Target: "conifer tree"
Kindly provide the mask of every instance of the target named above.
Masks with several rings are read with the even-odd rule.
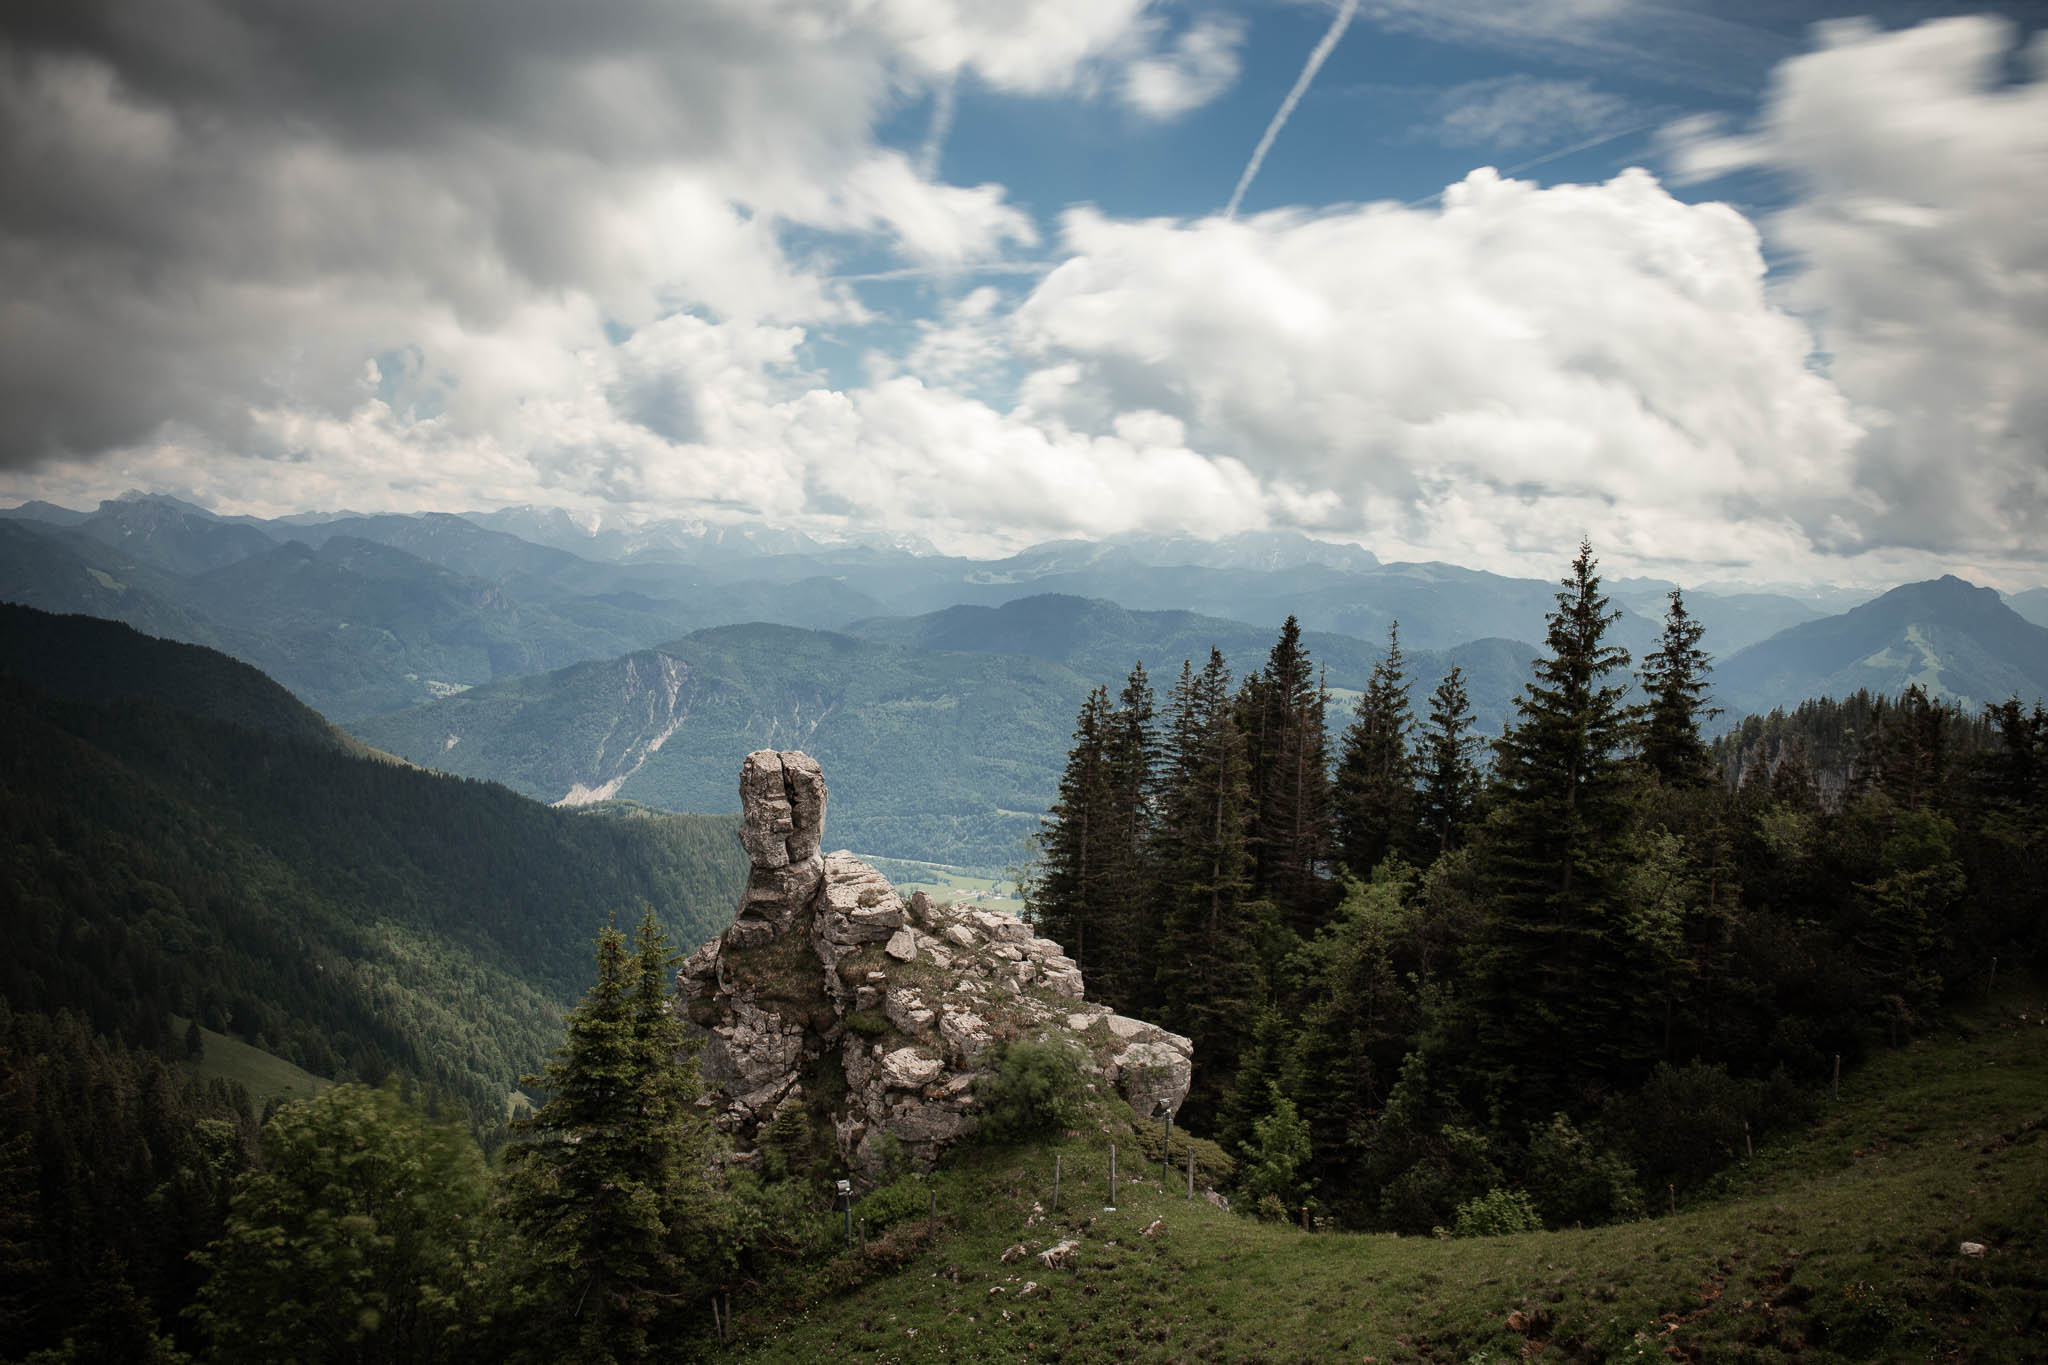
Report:
[[[708,1122],[696,1113],[697,1071],[669,1002],[667,940],[649,909],[632,953],[618,930],[608,925],[597,938],[597,979],[568,1020],[565,1043],[540,1076],[523,1082],[552,1096],[536,1116],[514,1124],[519,1140],[507,1150],[502,1211],[525,1243],[526,1263],[520,1276],[528,1346],[536,1358],[600,1362],[648,1359],[670,1346],[706,1288],[698,1269],[718,1264],[720,1251],[707,1171],[711,1143]]]
[[[1629,662],[1628,652],[1604,640],[1619,612],[1608,609],[1590,546],[1583,541],[1547,625],[1548,656],[1535,661],[1535,678],[1516,701],[1516,717],[1496,745],[1494,806],[1483,858],[1489,911],[1482,989],[1482,1068],[1505,1102],[1541,1112],[1572,1107],[1567,1086],[1602,1086],[1637,1060],[1636,1043],[1617,1022],[1628,995],[1626,938],[1613,904],[1627,866],[1626,846],[1632,820],[1626,747],[1632,725],[1623,687],[1606,679]]]
[[[1142,1014],[1153,1005],[1152,968],[1159,929],[1152,845],[1157,814],[1159,778],[1155,696],[1141,661],[1132,670],[1105,727],[1104,762],[1109,789],[1106,864],[1101,881],[1103,905],[1097,996],[1127,1014]]]
[[[1473,720],[1461,667],[1454,665],[1431,694],[1428,721],[1418,747],[1417,789],[1419,857],[1431,859],[1462,844],[1472,818],[1480,786],[1475,757],[1479,741],[1471,733]]]
[[[1247,765],[1252,817],[1250,840],[1252,894],[1275,902],[1299,934],[1308,935],[1326,918],[1332,896],[1321,871],[1329,856],[1330,816],[1326,721],[1327,691],[1319,681],[1294,616],[1287,617],[1264,670],[1248,680],[1237,705],[1247,747]]]
[[[1111,714],[1106,687],[1097,687],[1083,703],[1056,799],[1043,822],[1039,836],[1040,864],[1028,893],[1031,912],[1045,935],[1059,942],[1083,971],[1084,981],[1100,990],[1097,929],[1105,914],[1107,850],[1113,842],[1115,779],[1110,767],[1108,749]]]
[[[1407,739],[1413,724],[1397,622],[1389,629],[1387,653],[1374,667],[1342,739],[1333,788],[1333,842],[1336,855],[1350,875],[1364,881],[1389,853],[1403,850],[1415,825],[1413,763]]]
[[[1648,699],[1641,740],[1641,757],[1646,768],[1668,787],[1698,787],[1712,780],[1711,754],[1700,733],[1701,723],[1720,713],[1703,705],[1712,661],[1699,646],[1705,627],[1687,612],[1679,589],[1669,593],[1669,605],[1658,649],[1646,656],[1641,674],[1641,686]]]
[[[1185,665],[1170,702],[1168,772],[1159,837],[1163,928],[1158,967],[1161,1012],[1170,1026],[1190,1037],[1203,1062],[1184,1108],[1187,1121],[1198,1126],[1210,1120],[1233,1075],[1243,1022],[1258,1005],[1252,927],[1245,910],[1250,890],[1250,859],[1247,838],[1251,815],[1244,738],[1237,725],[1228,672],[1220,651],[1212,649],[1208,664],[1198,675]]]

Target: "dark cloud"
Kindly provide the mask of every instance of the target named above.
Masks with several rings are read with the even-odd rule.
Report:
[[[0,43],[0,313],[0,460],[12,466],[146,440],[169,420],[231,445],[245,440],[247,410],[280,402],[337,412],[357,398],[364,357],[415,340],[411,320],[436,309],[469,329],[491,329],[531,300],[584,289],[605,305],[646,308],[646,262],[621,259],[615,228],[651,176],[685,165],[720,185],[704,198],[718,208],[747,200],[751,176],[772,206],[777,171],[856,156],[884,88],[880,66],[790,36],[755,5],[630,2],[589,7],[516,0],[485,4],[83,0],[61,5],[9,6]]]

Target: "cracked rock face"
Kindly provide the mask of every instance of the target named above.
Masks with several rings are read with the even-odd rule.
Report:
[[[1189,1040],[1085,1001],[1080,970],[1058,945],[1015,917],[979,908],[936,905],[920,891],[906,902],[875,869],[846,851],[821,854],[826,788],[818,763],[798,751],[750,753],[741,772],[742,842],[753,866],[732,926],[687,958],[678,976],[681,1006],[694,1030],[707,1036],[702,1065],[718,1123],[745,1144],[783,1105],[803,1098],[806,1075],[838,1068],[846,1077],[845,1099],[829,1117],[843,1157],[864,1174],[876,1174],[894,1145],[925,1161],[976,1130],[973,1085],[998,1042],[1037,1036],[1075,1042],[1091,1078],[1123,1095],[1141,1117],[1178,1108],[1190,1084],[1193,1051]]]

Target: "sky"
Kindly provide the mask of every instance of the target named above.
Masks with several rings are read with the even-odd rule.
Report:
[[[1003,0],[445,0],[76,0],[6,8],[0,51],[0,504],[40,498],[79,508],[130,489],[170,493],[225,512],[470,510],[533,503],[614,517],[750,521],[990,555],[1048,539],[1289,529],[1410,559],[1553,577],[1584,535],[1612,571],[1711,581],[1883,584],[1945,571],[2011,589],[2048,579],[2048,8],[1764,0]]]

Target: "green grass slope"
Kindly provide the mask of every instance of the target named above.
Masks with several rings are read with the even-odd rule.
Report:
[[[199,1080],[223,1080],[241,1086],[259,1109],[273,1099],[286,1101],[310,1097],[335,1084],[268,1052],[227,1035],[201,1027],[201,1052],[186,1059],[186,1068]],[[175,1015],[170,1020],[172,1035],[182,1040],[191,1021]]]
[[[1508,1361],[2040,1361],[2048,1322],[2048,998],[2008,998],[1849,1077],[1819,1123],[1767,1145],[1663,1217],[1612,1227],[1457,1240],[1326,1234],[1252,1222],[1193,1200],[1125,1145],[1115,1212],[1105,1209],[1107,1152],[1099,1137],[979,1154],[935,1178],[938,1221],[901,1224],[774,1299],[740,1300],[738,1360],[1147,1362]],[[1047,1271],[1033,1255],[1005,1264],[1002,1252],[1020,1242],[1033,1253],[1063,1238],[1079,1239],[1075,1271]],[[1050,1206],[1055,1156],[1063,1164],[1061,1208],[1034,1220],[1034,1206]],[[1964,1240],[1985,1245],[1981,1258],[1960,1253]]]

